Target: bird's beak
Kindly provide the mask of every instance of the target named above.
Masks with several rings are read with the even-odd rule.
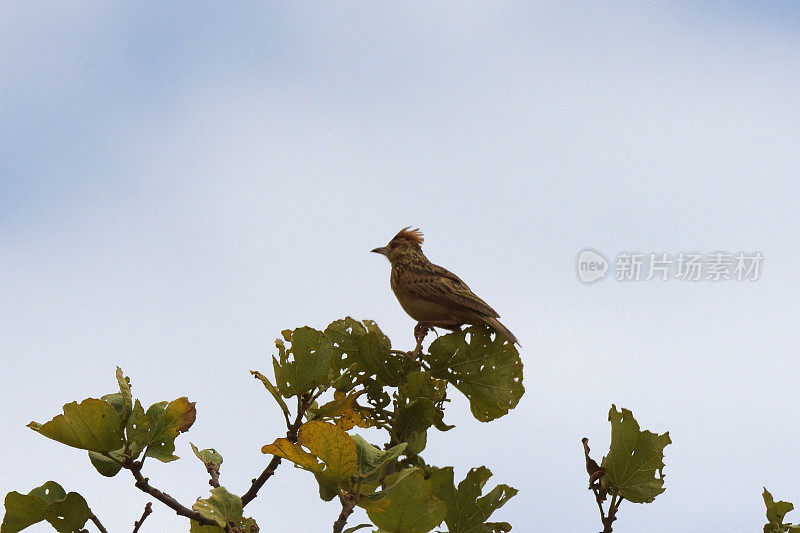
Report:
[[[387,255],[388,251],[388,248],[386,247],[380,247],[372,250],[370,251],[373,253],[378,253],[383,255]]]

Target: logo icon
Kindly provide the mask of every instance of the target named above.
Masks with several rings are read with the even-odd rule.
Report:
[[[577,263],[577,273],[580,280],[585,283],[592,283],[604,278],[608,270],[608,262],[603,255],[596,251],[591,249],[585,249],[579,253]]]

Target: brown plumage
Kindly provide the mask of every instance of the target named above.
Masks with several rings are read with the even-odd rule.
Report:
[[[515,336],[497,320],[500,316],[486,302],[473,293],[459,277],[444,268],[432,263],[426,258],[421,249],[423,237],[419,230],[405,227],[385,247],[377,248],[371,251],[386,256],[391,264],[391,287],[404,310],[419,323],[415,332],[418,338],[423,337],[429,328],[434,326],[457,331],[463,324],[486,324],[511,342],[519,344]]]

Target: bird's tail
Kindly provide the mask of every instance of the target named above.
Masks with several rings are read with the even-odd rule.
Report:
[[[485,323],[494,329],[500,334],[513,344],[516,344],[521,346],[518,340],[513,333],[495,318],[493,317],[482,317]]]

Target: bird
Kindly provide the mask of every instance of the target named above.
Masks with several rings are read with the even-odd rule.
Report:
[[[436,327],[456,331],[466,324],[486,324],[513,344],[520,344],[515,335],[498,320],[499,314],[482,299],[475,294],[459,277],[446,269],[430,262],[422,251],[423,235],[418,228],[413,229],[409,226],[400,230],[386,246],[376,248],[370,251],[386,256],[391,265],[390,285],[404,311],[419,323],[415,328],[415,337],[419,346],[430,328]]]

